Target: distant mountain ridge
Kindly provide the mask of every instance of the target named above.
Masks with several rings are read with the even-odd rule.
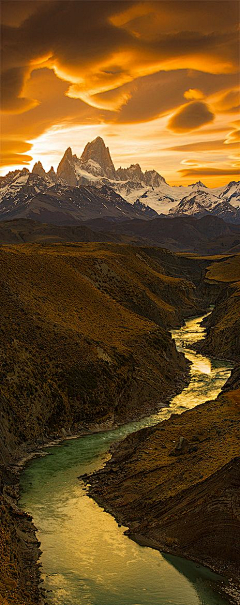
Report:
[[[26,218],[58,225],[76,225],[83,221],[100,217],[106,217],[116,220],[139,218],[152,218],[158,214],[152,209],[141,203],[130,204],[111,188],[106,185],[97,186],[70,186],[59,181],[53,182],[49,176],[42,177],[35,173],[30,173],[25,169],[12,175],[12,179],[5,184],[2,182],[0,188],[0,220],[8,220],[20,218]]]
[[[27,168],[9,173],[0,179],[0,220],[15,218],[27,218],[59,224],[74,224],[80,221],[109,216],[116,220],[123,220],[133,218],[152,218],[157,215],[170,217],[185,216],[201,217],[210,214],[234,223],[240,223],[240,182],[233,181],[222,187],[209,189],[200,181],[187,186],[170,186],[160,174],[154,170],[143,171],[138,163],[132,164],[127,168],[115,168],[108,148],[100,136],[86,145],[80,158],[73,154],[70,146],[65,152],[59,164],[56,173],[53,167],[46,173],[40,161],[36,162],[30,174]]]
[[[0,222],[0,244],[38,243],[43,244],[70,242],[102,242],[128,244],[132,246],[155,247],[166,248],[174,252],[179,252],[208,254],[236,254],[240,252],[240,225],[227,223],[222,219],[212,215],[207,215],[200,218],[182,216],[171,218],[158,217],[147,221],[142,219],[133,219],[120,222],[116,222],[108,218],[94,219],[73,225],[58,225],[42,223],[29,219],[15,219]]]

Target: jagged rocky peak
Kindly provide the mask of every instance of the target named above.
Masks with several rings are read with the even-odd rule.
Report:
[[[71,186],[76,186],[77,184],[77,180],[75,172],[74,161],[71,148],[69,147],[65,152],[62,159],[59,164],[57,170],[57,176],[63,180]]]
[[[138,163],[136,163],[127,168],[123,168],[121,167],[116,171],[116,175],[119,180],[124,181],[128,181],[149,186],[154,188],[155,187],[159,187],[162,183],[166,183],[165,179],[157,172],[154,170],[146,170],[144,174],[142,170]]]
[[[47,175],[52,181],[56,182],[57,178],[57,175],[56,174],[53,166],[52,165],[50,169],[47,174]]]
[[[197,183],[191,183],[193,184],[189,185],[189,187],[197,189],[206,188],[206,185],[199,180],[200,181],[195,182]]]
[[[98,136],[98,137],[91,142],[87,143],[85,147],[81,157],[81,161],[83,165],[91,164],[92,161],[99,165],[102,170],[103,175],[111,179],[115,179],[115,168],[110,154],[109,149],[105,144],[102,138]]]
[[[71,147],[68,147],[64,154],[63,159],[65,159],[69,161],[71,161],[73,158],[72,150]]]
[[[36,175],[44,178],[46,175],[46,173],[43,167],[41,162],[39,161],[35,163],[32,170],[32,174],[36,174]]]
[[[10,184],[17,179],[25,176],[27,178],[29,175],[29,169],[25,168],[21,169],[22,170],[17,169],[13,171],[9,171],[5,176],[0,176],[0,188]]]
[[[166,183],[165,179],[156,171],[154,170],[146,170],[144,176],[144,182],[148,185],[154,187],[159,187],[162,183]]]
[[[127,168],[123,168],[121,167],[116,171],[116,175],[120,180],[127,181],[127,180],[140,183],[144,181],[144,175],[139,164],[138,163],[130,165],[131,166]]]

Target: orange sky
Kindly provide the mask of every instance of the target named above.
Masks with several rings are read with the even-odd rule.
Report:
[[[172,184],[188,184],[200,179],[210,186],[217,186],[239,178],[239,30],[239,3],[234,1],[174,0],[152,2],[124,1],[8,0],[2,3],[2,113],[1,117],[2,151],[2,174],[19,167],[27,166],[31,168],[34,162],[40,159],[46,169],[57,165],[66,148],[71,145],[75,154],[80,155],[86,143],[100,134],[110,149],[116,167],[139,162],[143,169],[155,168]]]

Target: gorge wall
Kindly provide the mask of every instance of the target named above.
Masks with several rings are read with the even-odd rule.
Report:
[[[28,456],[34,448],[54,438],[120,423],[141,415],[146,415],[159,405],[159,392],[163,402],[182,389],[187,379],[188,367],[184,357],[177,352],[168,329],[181,323],[184,316],[197,313],[201,306],[197,299],[195,286],[191,279],[191,271],[199,280],[199,270],[191,260],[182,268],[178,258],[164,250],[154,251],[110,244],[23,245],[3,246],[0,250],[1,273],[0,277],[1,327],[1,431],[0,435],[1,485],[0,507],[1,513],[0,547],[1,561],[0,595],[5,604],[30,605],[41,601],[37,562],[39,550],[31,519],[16,507],[18,492],[18,476],[15,465],[22,456]]]
[[[129,527],[129,535],[140,542],[171,553],[194,559],[235,579],[239,584],[239,543],[236,538],[240,531],[239,513],[240,509],[240,467],[239,448],[240,432],[239,428],[240,412],[239,328],[240,320],[239,293],[240,256],[233,256],[226,259],[216,259],[208,264],[205,278],[210,288],[216,285],[220,287],[214,311],[205,321],[207,328],[207,337],[197,348],[210,355],[234,360],[235,366],[231,376],[216,401],[209,401],[180,415],[173,414],[170,419],[155,426],[130,435],[113,450],[111,459],[104,468],[88,479],[91,485],[90,492],[94,498],[116,516],[117,520]],[[233,602],[239,603],[240,594],[236,589],[232,589]]]
[[[1,537],[0,544],[3,573],[0,580],[0,595],[5,605],[40,603],[39,571],[36,565],[39,551],[30,518],[19,510],[15,503],[18,493],[18,478],[15,468],[18,460],[49,440],[83,431],[109,427],[150,413],[184,387],[188,373],[188,366],[183,355],[177,352],[168,329],[181,325],[183,318],[200,313],[221,294],[222,284],[216,280],[211,283],[203,282],[210,259],[175,255],[164,249],[131,247],[126,245],[92,243],[88,244],[22,245],[5,245],[0,248],[1,274],[1,425],[0,445],[1,467]]]

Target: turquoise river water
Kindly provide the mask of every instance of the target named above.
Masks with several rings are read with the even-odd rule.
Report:
[[[173,556],[162,554],[148,547],[141,547],[124,535],[125,527],[119,527],[114,518],[97,505],[88,495],[79,475],[91,472],[101,467],[108,458],[110,445],[135,430],[161,422],[173,413],[180,413],[209,399],[215,399],[229,376],[232,366],[227,362],[212,360],[191,350],[191,344],[204,337],[204,328],[200,325],[202,317],[187,320],[182,328],[171,332],[177,346],[192,363],[190,383],[181,393],[173,398],[170,404],[151,416],[110,431],[92,434],[79,438],[67,440],[57,446],[46,448],[46,456],[33,459],[22,472],[20,505],[33,516],[33,520],[38,529],[38,538],[41,542],[42,554],[41,558],[43,578],[49,601],[53,605],[226,605],[227,601],[219,595],[217,588],[222,578],[195,563]]]

